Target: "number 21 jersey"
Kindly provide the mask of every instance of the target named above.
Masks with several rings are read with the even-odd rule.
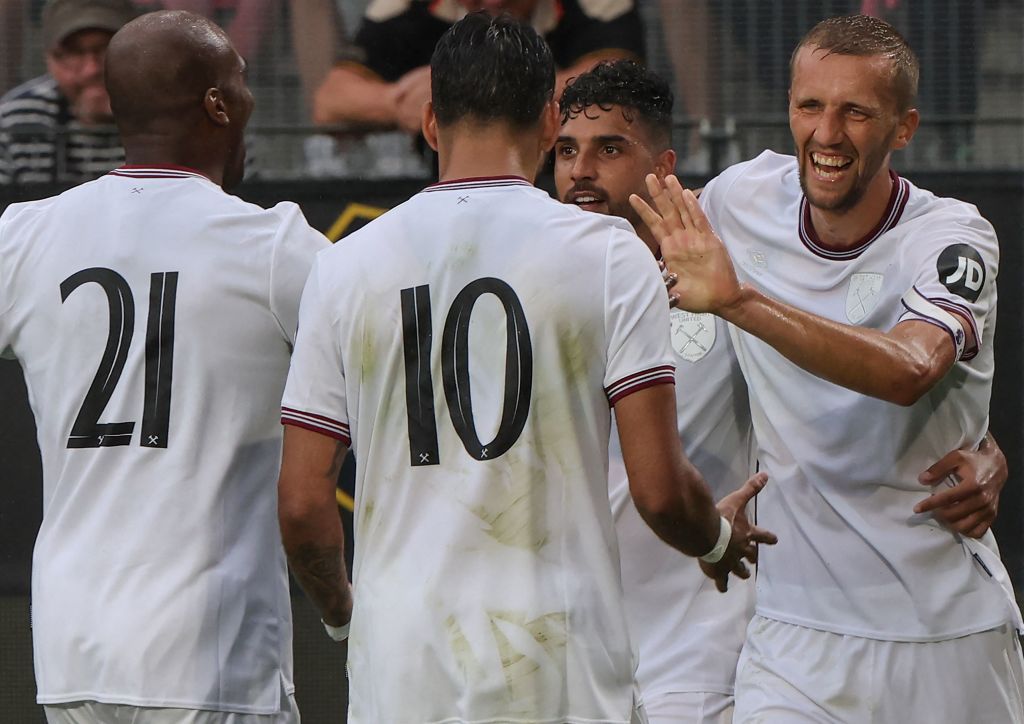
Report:
[[[629,722],[633,705],[633,659],[624,620],[616,548],[606,489],[610,404],[647,385],[674,382],[666,296],[653,256],[624,222],[561,205],[522,180],[505,178],[447,182],[430,187],[318,257],[303,295],[297,343],[283,404],[283,421],[335,436],[353,448],[357,462],[354,569],[355,604],[349,648],[351,722]]]
[[[299,295],[316,252],[329,245],[292,203],[265,210],[229,195],[200,174],[173,168],[124,168],[53,198],[9,207],[0,220],[0,351],[18,358],[24,370],[42,455],[44,517],[34,550],[32,594],[36,677],[39,703],[93,700],[110,703],[264,713],[277,711],[282,690],[291,689],[291,628],[287,576],[276,523],[276,477],[280,461],[280,427],[276,418],[297,321]]]

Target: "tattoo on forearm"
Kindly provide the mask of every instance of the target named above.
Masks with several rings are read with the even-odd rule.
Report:
[[[343,551],[335,547],[325,547],[307,543],[299,546],[288,556],[294,574],[302,587],[321,610],[335,612],[348,608],[349,593],[346,570],[343,558]]]

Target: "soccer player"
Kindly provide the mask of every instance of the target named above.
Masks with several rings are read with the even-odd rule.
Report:
[[[699,569],[656,538],[642,520],[630,498],[620,456],[613,443],[609,490],[619,547],[625,606],[630,633],[639,652],[637,675],[650,724],[666,722],[717,723],[730,721],[736,664],[753,608],[753,581],[737,580],[721,595]],[[601,64],[566,87],[560,102],[562,125],[554,150],[554,174],[559,199],[585,209],[626,218],[655,255],[660,255],[653,234],[629,205],[630,193],[646,193],[643,180],[650,172],[662,177],[674,171],[677,157],[671,146],[673,96],[666,81],[630,60]],[[703,472],[715,498],[727,496],[752,470],[752,436],[747,392],[724,321],[709,314],[696,314],[672,309],[670,338],[676,366],[677,425],[687,457]]]
[[[333,637],[349,639],[350,722],[629,722],[637,719],[632,654],[625,622],[606,483],[611,404],[618,418],[623,454],[637,508],[659,535],[684,552],[703,556],[722,583],[730,570],[748,574],[741,558],[755,556],[755,543],[775,538],[748,524],[741,509],[765,481],[757,475],[715,509],[707,488],[683,454],[676,435],[667,299],[654,258],[624,222],[561,205],[529,183],[559,130],[551,53],[537,32],[507,16],[471,15],[455,24],[440,41],[432,59],[432,102],[424,109],[423,134],[439,153],[441,180],[318,257],[303,295],[298,338],[283,403],[286,434],[278,496],[282,535],[293,571],[312,597]],[[353,590],[346,581],[334,492],[337,469],[351,445],[358,460]]]
[[[723,596],[716,593],[695,565],[689,565],[644,526],[631,502],[612,435],[610,495],[619,544],[627,620],[640,656],[637,673],[649,722],[731,722],[735,670],[747,624],[753,613],[754,586],[740,579]],[[562,128],[555,146],[555,180],[559,198],[587,209],[625,217],[656,256],[661,256],[656,238],[628,203],[630,193],[647,194],[644,177],[651,172],[661,178],[672,172],[677,158],[670,145],[672,93],[662,78],[630,61],[613,61],[580,76],[565,89],[561,100]],[[672,313],[671,340],[677,357],[676,386],[679,432],[687,456],[704,472],[715,496],[722,497],[750,470],[752,435],[747,391],[724,320],[709,314],[693,314],[676,309]],[[959,491],[971,490],[984,504],[974,506],[987,514],[969,521],[971,536],[980,537],[994,518],[999,492],[1007,477],[1004,455],[989,437],[980,452],[954,450],[929,469],[931,475],[955,472],[963,478]]]
[[[33,557],[32,616],[38,698],[50,723],[134,721],[201,724],[278,724],[298,721],[291,680],[291,621],[287,572],[276,525],[275,475],[280,461],[281,434],[277,413],[295,333],[301,289],[317,251],[329,245],[290,202],[265,211],[222,191],[241,179],[245,152],[243,134],[253,106],[242,60],[218,26],[189,12],[146,14],[117,32],[107,50],[107,85],[129,165],[51,199],[10,206],[0,219],[0,350],[21,360],[36,421],[44,471],[44,514]]]
[[[853,721],[1020,722],[1024,717],[1020,613],[990,532],[979,541],[960,534],[973,527],[971,509],[952,528],[931,513],[947,496],[943,491],[923,501],[916,471],[950,447],[975,447],[984,435],[992,381],[998,247],[994,232],[974,207],[918,189],[890,169],[891,153],[909,144],[919,121],[914,104],[919,63],[894,28],[868,16],[824,20],[806,35],[793,55],[789,113],[797,157],[767,153],[727,170],[704,189],[700,204],[671,177],[663,187],[652,175],[648,186],[660,214],[634,196],[635,206],[658,239],[670,269],[678,275],[681,302],[691,310],[712,311],[746,332],[732,336],[749,389],[760,463],[777,481],[759,504],[759,519],[780,531],[780,545],[763,553],[757,583],[757,610],[737,669],[736,721],[789,722]]]

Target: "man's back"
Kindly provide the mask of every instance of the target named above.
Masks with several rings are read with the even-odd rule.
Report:
[[[285,398],[285,421],[350,439],[359,465],[356,493],[355,605],[349,653],[352,721],[630,721],[634,669],[624,619],[606,484],[609,401],[672,376],[665,299],[653,258],[624,223],[562,206],[519,179],[438,183],[319,257],[304,295],[300,328],[319,338],[299,339]]]
[[[21,360],[35,415],[44,470],[44,519],[34,554],[33,611],[40,703],[81,700],[261,712],[276,711],[281,692],[290,688],[290,616],[286,573],[276,534],[274,477],[280,457],[280,433],[274,412],[283,387],[296,320],[296,299],[315,252],[327,244],[292,204],[265,211],[227,195],[205,177],[181,169],[123,169],[52,199],[10,207],[0,223],[0,348]]]

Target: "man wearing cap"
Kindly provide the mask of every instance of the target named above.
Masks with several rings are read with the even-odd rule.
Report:
[[[0,183],[32,183],[79,182],[99,176],[120,164],[124,155],[120,140],[112,123],[109,98],[104,85],[104,57],[111,35],[137,14],[129,0],[48,0],[43,12],[42,39],[46,54],[47,73],[8,92],[0,101]]]

